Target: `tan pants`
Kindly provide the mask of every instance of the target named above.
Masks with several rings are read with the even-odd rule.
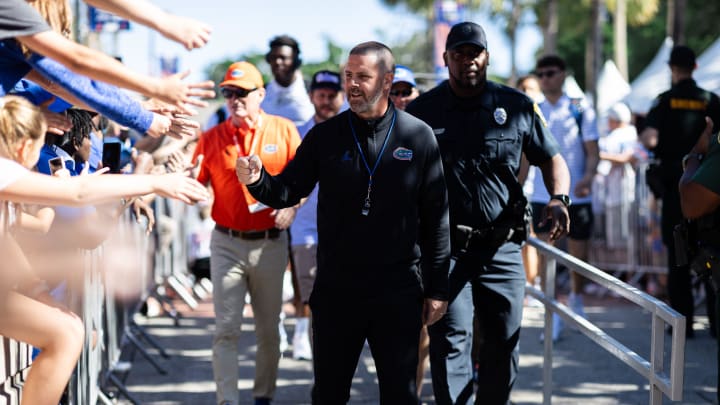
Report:
[[[282,302],[283,275],[288,263],[288,247],[287,232],[282,232],[276,240],[242,240],[214,230],[211,241],[211,276],[214,290],[213,295],[216,324],[216,331],[213,343],[213,373],[217,388],[217,403],[228,401],[232,404],[237,404],[239,399],[238,380],[238,344],[246,293],[250,294],[254,314],[257,345],[256,365],[253,396],[272,398],[275,390],[280,356],[278,323]]]

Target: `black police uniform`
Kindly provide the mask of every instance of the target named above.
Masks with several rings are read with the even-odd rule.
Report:
[[[479,96],[468,98],[456,97],[446,81],[419,97],[408,106],[407,111],[432,126],[440,147],[448,188],[453,259],[450,274],[450,305],[446,316],[429,328],[431,368],[435,398],[438,404],[466,404],[472,396],[472,363],[471,354],[474,307],[483,343],[476,361],[479,366],[477,404],[503,404],[507,402],[518,370],[518,345],[524,293],[525,277],[520,251],[521,238],[505,238],[507,228],[524,223],[523,214],[515,208],[525,202],[517,177],[522,152],[534,166],[544,163],[558,153],[557,143],[547,129],[538,109],[528,97],[511,88],[490,82]],[[452,237],[459,224],[475,229],[475,235],[466,246],[461,237]]]
[[[711,276],[716,292],[720,286],[720,208],[716,208],[715,212],[707,213],[702,217],[694,221],[696,228],[696,238],[697,248],[693,249],[698,256],[691,258],[693,263],[692,267],[700,274]],[[720,169],[720,133],[716,133],[710,140],[707,153],[690,180],[720,196],[720,178],[717,174]],[[717,400],[720,401],[720,345],[717,354],[717,371],[716,392]],[[720,294],[714,300],[715,310],[715,324],[720,325]]]
[[[381,404],[417,405],[415,380],[423,298],[448,299],[449,236],[447,193],[438,146],[430,128],[417,118],[394,108],[391,103],[383,118],[373,122],[363,120],[349,110],[313,127],[303,140],[294,158],[278,176],[273,177],[264,172],[260,181],[247,187],[254,197],[275,208],[291,206],[310,193],[318,182],[318,262],[316,279],[309,302],[313,316],[313,329],[315,386],[313,392],[313,404],[342,404],[347,403],[352,380],[365,339],[369,344],[377,367]],[[369,173],[378,161],[367,205]]]
[[[676,255],[672,232],[674,226],[682,221],[678,183],[682,173],[682,157],[690,151],[705,127],[705,115],[710,116],[715,124],[715,133],[720,126],[720,101],[716,95],[697,86],[693,79],[688,78],[673,85],[670,90],[658,96],[647,116],[646,125],[658,131],[658,143],[653,152],[660,161],[660,171],[663,188],[661,219],[662,238],[668,253],[668,293],[671,306],[687,318],[687,336],[693,337],[692,329],[694,310],[694,305],[691,287],[691,277],[688,266],[676,267]],[[714,313],[713,299],[708,299],[708,312],[711,317]],[[711,288],[706,288],[710,298],[714,298],[714,293]]]

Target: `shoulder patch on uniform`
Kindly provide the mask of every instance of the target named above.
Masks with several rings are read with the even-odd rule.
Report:
[[[411,161],[413,156],[413,151],[409,149],[402,147],[397,147],[393,152],[393,157],[398,160],[407,161]]]
[[[537,103],[534,102],[533,105],[533,109],[536,114],[541,121],[544,127],[547,127],[547,122],[546,122],[541,110],[540,109]]]

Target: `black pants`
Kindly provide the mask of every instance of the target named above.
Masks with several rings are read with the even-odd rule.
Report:
[[[482,249],[469,252],[452,263],[450,277],[450,299],[447,315],[429,328],[431,369],[435,398],[437,405],[468,405],[472,403],[487,405],[503,405],[509,402],[510,393],[518,373],[519,350],[518,346],[522,316],[525,279],[519,244],[509,241],[496,250]],[[471,355],[473,340],[473,316],[478,320],[481,344],[477,348],[478,357],[473,359]],[[477,392],[474,392],[472,370],[473,364],[478,364]]]
[[[321,291],[314,291],[310,301],[313,318],[313,348],[315,384],[312,393],[312,404],[317,405],[336,405],[348,403],[352,381],[366,338],[376,365],[380,394],[380,405],[417,405],[415,376],[418,359],[418,350],[423,298],[419,286],[411,291],[397,291],[365,299],[356,299],[348,297],[324,298]]]

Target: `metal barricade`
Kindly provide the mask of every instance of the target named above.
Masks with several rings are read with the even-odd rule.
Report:
[[[18,405],[20,401],[20,397],[22,386],[32,361],[32,347],[27,344],[0,336],[0,378],[0,405]]]
[[[32,361],[32,355],[33,349],[31,345],[1,336],[0,337],[0,405],[19,405],[20,399],[21,389]],[[0,234],[5,234],[8,230],[9,218],[12,214],[7,203],[0,202]]]
[[[535,238],[530,238],[528,243],[536,248],[546,259],[545,292],[531,286],[526,286],[526,292],[542,302],[545,307],[544,336],[552,336],[553,328],[552,315],[557,312],[568,324],[576,327],[591,340],[647,379],[650,389],[650,405],[662,404],[662,393],[674,401],[682,400],[683,384],[685,333],[685,318],[663,302],[609,275],[603,271]],[[569,269],[597,283],[650,312],[652,319],[650,358],[646,360],[588,320],[581,317],[555,299],[556,263],[563,264]],[[552,339],[544,339],[543,388],[543,404],[550,405],[553,390],[552,375],[553,343]],[[672,326],[669,371],[664,368],[664,350],[665,324]]]
[[[594,230],[590,243],[591,244],[589,263],[617,274],[624,273],[633,273],[631,280],[635,283],[644,273],[663,274],[667,273],[667,259],[660,232],[660,211],[661,201],[654,197],[645,181],[646,162],[642,162],[630,170],[634,173],[635,184],[632,197],[618,196],[622,201],[616,208],[617,212],[611,212],[612,208],[607,207],[608,184],[601,178],[593,183],[593,207],[595,211],[595,221]]]
[[[185,205],[176,201],[158,198],[155,204],[157,218],[161,215],[166,219],[167,230],[165,244],[156,249],[151,236],[145,235],[145,226],[136,224],[128,210],[113,233],[114,238],[96,249],[84,251],[83,284],[81,291],[68,290],[68,306],[79,313],[85,328],[85,343],[75,370],[69,382],[66,399],[62,404],[73,405],[95,404],[99,402],[112,403],[104,388],[112,385],[131,402],[137,403],[123,385],[121,375],[130,371],[130,363],[121,361],[121,354],[125,346],[132,345],[144,355],[149,355],[140,345],[140,340],[148,342],[156,348],[163,357],[168,357],[164,350],[131,319],[141,304],[151,295],[158,297],[158,286],[170,285],[189,304],[197,304],[186,286],[187,278],[185,231]],[[33,349],[30,345],[0,336],[0,405],[19,405],[22,387],[31,363]],[[106,275],[102,265],[103,256],[108,248],[104,245],[116,240],[133,245],[131,256],[121,258],[139,266],[135,274],[142,282],[139,296],[131,301],[116,299],[118,286],[106,282]],[[6,217],[5,208],[4,204],[0,208],[0,219]],[[157,367],[159,372],[164,372],[160,365],[148,358]]]

